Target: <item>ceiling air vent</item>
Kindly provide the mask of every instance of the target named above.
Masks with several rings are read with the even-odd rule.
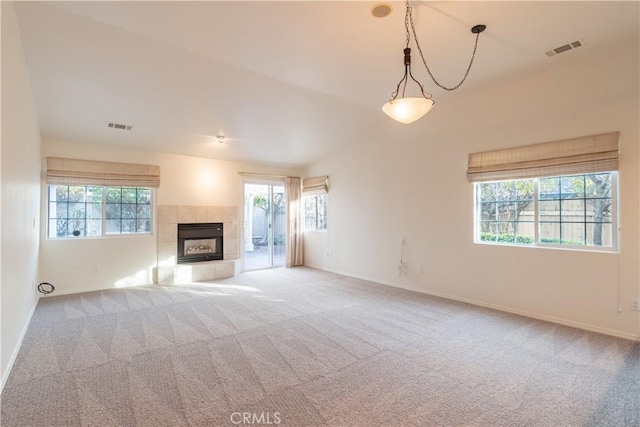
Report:
[[[131,125],[122,124],[113,122],[107,122],[107,127],[110,128],[123,130],[127,130],[127,131],[131,130],[133,126]]]
[[[556,55],[562,53],[569,51],[582,46],[584,45],[584,42],[580,40],[576,40],[576,41],[563,45],[547,51],[544,53],[549,57],[551,57]]]

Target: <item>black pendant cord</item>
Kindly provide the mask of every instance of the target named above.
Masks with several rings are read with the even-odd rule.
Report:
[[[422,61],[430,77],[437,86],[445,90],[450,91],[456,90],[458,88],[465,82],[472,67],[477,49],[480,33],[486,29],[486,25],[476,25],[470,31],[476,35],[475,43],[469,64],[463,77],[457,85],[450,87],[448,87],[440,83],[435,77],[431,71],[427,63],[418,40],[413,19],[412,8],[407,0],[406,5],[405,25],[406,31],[406,43],[408,48],[410,40],[410,35],[412,34]],[[411,27],[411,33],[410,33],[409,27]]]

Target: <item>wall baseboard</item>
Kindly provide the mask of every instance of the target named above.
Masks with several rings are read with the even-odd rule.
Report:
[[[489,303],[467,298],[459,297],[443,293],[429,291],[423,289],[382,280],[362,275],[354,274],[318,266],[304,264],[305,266],[358,279],[365,280],[384,285],[416,292],[447,299],[467,303],[473,305],[492,309],[522,316],[536,319],[598,333],[634,341],[640,341],[640,335],[604,328],[597,326],[569,320],[540,314]]]
[[[37,298],[29,313],[24,326],[20,334],[18,341],[8,364],[5,373],[4,371],[0,382],[0,394],[3,390],[9,377],[16,359],[29,326],[38,304],[39,298]]]
[[[56,291],[49,295],[39,297],[42,298],[48,298],[58,296],[68,295],[75,294],[102,291],[107,290],[120,289],[133,288],[141,286],[147,286],[154,285],[154,283],[140,283],[142,284],[137,284],[123,287],[107,286],[92,288],[75,289],[60,291]]]

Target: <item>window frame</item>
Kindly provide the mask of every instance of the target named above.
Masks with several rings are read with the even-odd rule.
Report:
[[[74,240],[97,239],[129,237],[138,237],[153,236],[155,229],[154,221],[155,215],[155,188],[149,187],[123,186],[112,186],[85,184],[47,184],[46,197],[46,225],[45,234],[47,240]],[[101,235],[86,235],[76,236],[69,235],[61,237],[50,235],[51,220],[56,220],[59,218],[51,217],[51,203],[59,203],[56,201],[51,202],[51,193],[52,187],[73,187],[102,188],[101,229]],[[142,189],[149,190],[150,195],[149,206],[149,232],[107,233],[107,190],[110,188]],[[85,213],[85,221],[91,218],[87,218]],[[89,203],[85,201],[85,205]]]
[[[321,194],[309,194],[303,195],[303,209],[302,209],[304,225],[304,231],[315,232],[326,232],[328,229],[328,194],[323,193]],[[315,228],[309,228],[307,222],[307,213],[306,204],[307,198],[313,198],[316,200],[315,205]],[[320,197],[325,197],[324,221],[325,227],[323,228],[318,228],[318,224],[319,214],[317,198]]]
[[[619,182],[618,171],[613,171],[591,172],[580,174],[576,174],[545,176],[474,182],[474,244],[495,245],[513,247],[520,247],[554,249],[596,252],[619,253],[619,229],[620,231],[618,203],[619,193]],[[542,179],[605,174],[611,175],[611,246],[581,245],[542,242],[540,239],[540,213],[539,209],[540,181]],[[533,221],[534,227],[534,240],[532,244],[502,242],[485,240],[481,240],[481,230],[479,214],[481,210],[480,191],[480,185],[489,183],[519,181],[522,180],[534,180],[533,207],[534,217]],[[590,224],[585,221],[584,224]]]

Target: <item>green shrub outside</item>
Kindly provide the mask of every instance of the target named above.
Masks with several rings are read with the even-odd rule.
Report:
[[[496,234],[488,232],[481,232],[481,241],[490,241],[502,243],[534,244],[534,238],[527,236],[516,236],[512,233],[508,233]]]
[[[501,243],[533,244],[534,244],[534,238],[529,236],[515,236],[514,233],[505,233],[497,234],[489,232],[481,232],[481,241],[489,241]],[[585,246],[585,243],[581,241],[563,241],[561,242],[559,238],[540,238],[541,243],[575,245]]]

